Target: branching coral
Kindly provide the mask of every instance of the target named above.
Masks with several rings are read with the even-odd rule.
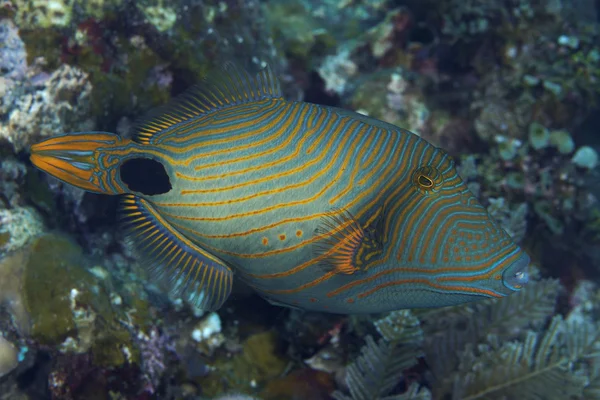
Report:
[[[426,399],[429,392],[415,384],[403,395],[389,396],[397,392],[405,370],[415,365],[423,348],[425,360],[432,374],[432,379],[421,381],[431,387],[434,399],[474,400],[479,399],[532,399],[561,400],[566,398],[599,399],[600,325],[590,320],[589,316],[573,311],[565,317],[559,314],[553,316],[560,287],[555,280],[544,280],[531,284],[519,293],[505,298],[418,313],[419,320],[407,311],[394,312],[374,324],[383,338],[377,342],[368,335],[360,356],[349,366],[346,379],[351,398],[337,391],[333,396],[339,400],[388,399]]]
[[[589,363],[596,364],[600,361],[600,326],[587,321],[581,322],[566,321],[559,315],[553,318],[548,328],[544,332],[527,331],[523,340],[516,342],[501,342],[498,337],[489,336],[486,344],[480,345],[477,349],[470,347],[462,355],[458,371],[454,374],[452,398],[465,400],[518,398],[523,400],[581,398],[590,400],[598,398],[590,392],[589,383],[591,379]]]
[[[332,395],[338,400],[360,400],[425,399],[429,398],[429,392],[424,389],[420,390],[416,387],[411,387],[408,392],[400,396],[389,396],[399,384],[405,370],[415,365],[421,354],[421,347],[423,339],[423,333],[419,325],[419,321],[408,311],[398,311],[391,313],[386,317],[375,322],[375,326],[382,337],[377,342],[370,336],[366,336],[366,345],[362,348],[360,356],[348,367],[345,380],[350,393],[350,397],[338,391]]]

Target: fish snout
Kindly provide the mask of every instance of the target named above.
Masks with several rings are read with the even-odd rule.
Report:
[[[528,269],[530,261],[529,256],[525,252],[521,252],[521,256],[505,269],[502,276],[504,285],[508,288],[514,291],[517,291],[523,288],[528,282],[529,278]]]
[[[125,140],[114,134],[101,132],[69,134],[53,137],[31,146],[31,152],[30,159],[34,166],[67,183],[89,191],[101,193],[111,193],[104,187],[100,187],[100,178],[103,172],[98,163],[98,150],[102,148],[109,148],[121,143]]]

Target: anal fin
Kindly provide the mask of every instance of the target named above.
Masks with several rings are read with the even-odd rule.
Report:
[[[165,220],[154,208],[149,202],[136,196],[128,194],[123,196],[121,209],[126,227],[134,238],[135,243],[143,257],[148,258],[148,266],[153,278],[166,280],[170,286],[173,294],[180,296],[200,308],[206,310],[215,310],[221,307],[230,294],[232,288],[233,270],[222,260],[201,248],[183,235]]]
[[[383,213],[381,209],[376,211],[363,227],[347,210],[335,209],[322,218],[320,226],[316,229],[315,234],[320,237],[315,246],[316,252],[315,256],[321,259],[320,264],[330,271],[334,271],[343,274],[352,274],[368,270],[372,262],[382,253],[381,224]]]

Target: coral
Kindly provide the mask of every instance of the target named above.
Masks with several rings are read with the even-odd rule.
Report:
[[[144,6],[138,5],[138,6],[146,18],[146,20],[160,32],[164,32],[170,30],[174,25],[177,19],[177,15],[176,11],[172,7],[168,7],[163,5],[153,6]]]
[[[13,79],[17,80],[23,78],[25,75],[27,64],[25,46],[18,34],[18,30],[12,21],[8,19],[0,19],[0,42],[2,45],[0,48],[0,76],[3,79]],[[0,89],[0,94],[4,91]]]
[[[396,388],[403,375],[403,371],[417,364],[417,358],[421,356],[421,348],[423,341],[423,333],[420,327],[419,320],[408,311],[396,311],[391,313],[386,317],[375,322],[375,326],[382,337],[377,343],[370,335],[365,338],[366,344],[361,350],[361,354],[347,369],[345,381],[349,391],[350,397],[338,391],[333,393],[334,398],[341,400],[355,400],[382,399]]]
[[[546,147],[550,144],[550,133],[548,129],[539,123],[533,122],[529,127],[529,142],[533,149],[540,150]]]
[[[384,74],[380,73],[368,78],[353,92],[348,102],[351,108],[369,116],[394,124],[417,134],[422,133],[431,113],[424,101],[424,97],[419,87],[409,80],[405,75],[405,71]]]
[[[532,282],[523,290],[513,296],[501,299],[495,299],[463,307],[454,307],[442,313],[438,310],[427,311],[422,317],[423,327],[425,334],[425,352],[427,360],[437,360],[431,364],[433,374],[441,379],[435,383],[436,393],[440,394],[452,390],[457,369],[461,364],[460,355],[467,352],[479,343],[484,342],[490,335],[494,335],[502,341],[508,341],[517,337],[529,328],[533,330],[540,329],[554,312],[559,286],[557,281],[546,280],[539,282]]]
[[[0,140],[0,373],[4,374],[2,341],[11,342],[9,364],[21,363],[0,381],[0,398],[26,398],[42,392],[55,398],[259,398],[265,400],[287,398],[336,399],[422,399],[577,398],[600,399],[599,289],[592,279],[599,255],[600,219],[598,204],[596,123],[585,133],[582,122],[598,103],[600,68],[598,30],[589,25],[592,1],[534,1],[338,0],[172,0],[51,0],[13,0],[0,5]],[[129,136],[135,120],[149,108],[164,103],[226,61],[234,61],[252,69],[269,62],[294,100],[302,98],[298,86],[307,90],[306,99],[349,108],[414,131],[455,157],[461,176],[492,216],[529,253],[536,266],[533,276],[559,276],[561,284],[548,277],[509,297],[442,309],[402,311],[376,317],[331,316],[272,308],[253,297],[235,298],[218,314],[188,308],[181,300],[162,296],[135,261],[136,255],[107,216],[113,213],[116,204],[34,173],[26,159],[27,146],[40,138],[70,130],[103,129]],[[71,232],[82,247],[56,234],[44,235],[45,226]]]
[[[527,114],[529,110],[524,107],[519,108],[505,100],[493,98],[494,94],[482,94],[482,97],[486,100],[476,100],[471,106],[479,110],[474,123],[474,127],[476,132],[480,138],[487,142],[492,142],[498,137],[523,140],[524,138],[525,127],[527,123]],[[486,86],[485,91],[493,92],[494,84]]]
[[[327,44],[333,40],[326,26],[318,21],[314,14],[310,13],[309,8],[303,1],[294,0],[292,1],[277,1],[267,2],[264,7],[265,11],[265,16],[270,26],[271,32],[274,38],[283,51],[287,52],[291,56],[303,61],[309,62],[311,53],[314,49]]]
[[[589,146],[583,146],[578,149],[573,156],[572,161],[575,165],[579,167],[584,168],[591,170],[595,168],[598,164],[599,159],[598,154],[594,149]]]
[[[71,24],[72,12],[72,2],[67,0],[52,0],[48,1],[42,0],[34,0],[30,1],[24,0],[13,1],[17,11],[15,17],[17,24],[22,28],[32,28],[39,27],[43,28],[56,27],[63,27]]]
[[[318,69],[318,73],[325,82],[325,90],[328,92],[342,95],[346,89],[348,79],[357,73],[357,66],[353,61],[349,59],[350,50],[342,50],[335,55],[326,57],[321,65]]]
[[[243,342],[241,351],[232,356],[216,358],[210,365],[218,374],[218,379],[214,371],[198,380],[205,394],[210,396],[229,390],[235,390],[245,392],[252,392],[282,374],[288,363],[281,353],[279,347],[280,339],[275,332],[266,332],[254,333]]]
[[[564,321],[560,315],[553,318],[548,328],[543,332],[527,331],[523,340],[519,342],[500,342],[497,337],[489,337],[485,345],[469,349],[463,354],[453,387],[452,397],[456,399],[500,399],[505,398],[538,399],[593,398],[584,395],[590,383],[590,372],[586,370],[587,360],[597,358],[591,362],[595,364],[600,353],[600,328],[588,321]]]
[[[253,335],[247,339],[243,346],[243,350],[246,361],[251,363],[256,372],[257,377],[262,377],[262,379],[268,379],[277,376],[284,370],[286,363],[278,354],[276,344],[276,335],[270,331]]]
[[[30,320],[22,294],[23,268],[27,259],[27,255],[24,249],[12,253],[0,259],[0,309],[6,308],[11,320],[3,322],[13,325],[16,330],[22,334],[28,334],[30,330]],[[1,328],[8,328],[4,326]]]
[[[569,132],[565,130],[555,130],[550,132],[550,144],[556,148],[561,154],[569,154],[574,151],[575,146],[574,142]]]
[[[520,139],[497,135],[488,153],[471,156],[470,162],[475,164],[468,169],[475,172],[464,178],[469,186],[508,232],[515,235],[516,240],[524,239],[535,245],[544,242],[544,235],[558,236],[568,232],[575,233],[559,240],[561,248],[568,248],[570,244],[589,239],[584,238],[588,230],[582,227],[589,225],[594,220],[592,214],[597,201],[589,181],[593,176],[592,170],[578,167],[573,163],[571,153],[574,147],[574,140],[569,131],[563,129],[557,130],[550,130],[540,123],[532,123],[529,139],[523,143]],[[527,228],[541,226],[535,235],[527,235]],[[562,268],[558,264],[550,268]],[[499,204],[495,199],[503,199]]]
[[[210,314],[197,324],[192,333],[192,337],[194,341],[199,342],[209,339],[213,335],[221,332],[221,321],[217,313],[214,312]]]
[[[0,139],[8,140],[12,144],[15,151],[19,151],[40,138],[74,130],[90,130],[93,126],[89,119],[90,103],[90,98],[92,87],[86,74],[77,68],[64,65],[50,75],[43,77],[32,87],[13,88],[8,95],[3,96],[0,108],[4,120],[0,126]]]
[[[10,342],[0,335],[0,378],[5,375],[12,371],[18,364],[18,351]]]
[[[27,170],[25,163],[20,162],[14,157],[7,155],[0,162],[0,201],[8,208],[15,208],[21,206],[25,203],[28,193],[24,193],[25,177]]]
[[[0,256],[8,252],[21,248],[31,240],[44,232],[45,228],[40,215],[32,208],[25,207],[21,208],[0,210]]]
[[[377,59],[387,58],[392,60],[399,57],[398,50],[403,48],[407,39],[406,35],[413,22],[413,20],[408,9],[401,7],[387,12],[384,19],[365,33],[365,40],[369,47],[371,54]]]
[[[199,322],[194,328],[191,334],[193,340],[198,343],[198,350],[205,354],[211,355],[218,348],[224,343],[225,339],[224,335],[221,332],[221,321],[217,313],[213,312],[208,315]]]
[[[394,312],[374,324],[383,338],[376,342],[369,336],[361,354],[349,368],[346,379],[351,397],[338,391],[332,395],[337,399],[365,399],[380,398],[401,387],[402,371],[415,364],[421,348],[425,349],[425,358],[435,378],[429,383],[435,398],[472,399],[492,399],[513,398],[536,399],[543,392],[546,399],[581,398],[597,398],[597,363],[600,358],[600,326],[590,321],[589,316],[574,309],[566,317],[554,315],[559,286],[556,281],[546,280],[532,284],[514,296],[442,309],[419,312],[419,320],[406,311]],[[412,399],[431,398],[429,392],[414,381],[405,385],[408,390],[400,398]],[[403,352],[396,353],[392,345],[396,339],[399,346],[408,346]],[[388,362],[398,367],[387,368]]]
[[[16,9],[15,20],[19,27],[26,30],[54,28],[65,28],[77,21],[91,17],[101,19],[106,17],[107,13],[114,12],[121,4],[123,0],[17,0],[12,1]]]
[[[526,235],[528,207],[526,203],[516,204],[512,205],[512,210],[510,204],[503,198],[489,198],[488,200],[490,204],[487,209],[490,216],[500,223],[500,226],[512,237],[515,242],[520,243]]]
[[[142,372],[146,382],[144,390],[150,394],[154,393],[167,366],[167,353],[174,353],[174,348],[170,338],[165,334],[161,332],[156,328],[153,328],[148,335],[140,331],[137,335],[136,340],[140,348],[140,352],[142,363]]]
[[[124,316],[119,316],[105,290],[99,287],[100,282],[81,265],[83,259],[81,249],[65,238],[49,235],[38,238],[31,246],[29,256],[24,266],[23,285],[23,297],[32,322],[31,337],[41,344],[59,346],[63,353],[80,353],[91,352],[96,365],[117,367],[127,363],[133,363],[139,360],[130,334],[118,320]]]

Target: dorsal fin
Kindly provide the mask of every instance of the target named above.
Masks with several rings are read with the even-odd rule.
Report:
[[[232,63],[226,63],[221,70],[208,74],[199,85],[193,87],[166,105],[155,110],[137,126],[137,131],[134,140],[139,143],[148,144],[154,134],[182,122],[232,106],[270,98],[282,98],[280,83],[268,65],[253,76],[245,70]]]

